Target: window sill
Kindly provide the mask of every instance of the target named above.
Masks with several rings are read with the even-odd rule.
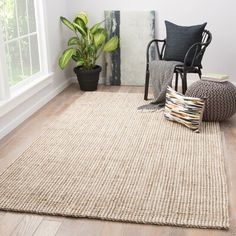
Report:
[[[1,117],[8,113],[19,105],[27,100],[35,94],[52,83],[54,73],[50,73],[48,74],[43,76],[30,82],[30,83],[23,86],[12,93],[10,98],[6,100],[0,102],[0,117]]]

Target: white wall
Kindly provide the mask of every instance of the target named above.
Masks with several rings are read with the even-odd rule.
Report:
[[[213,40],[205,55],[203,62],[204,72],[226,73],[230,75],[232,80],[236,81],[236,29],[235,25],[236,21],[236,0],[228,0],[224,1],[220,0],[177,0],[179,1],[171,0],[121,0],[117,1],[105,0],[96,1],[92,0],[70,0],[70,15],[73,16],[78,11],[82,10],[88,13],[92,23],[103,20],[103,10],[157,10],[157,24],[158,38],[162,38],[165,37],[165,31],[164,20],[168,20],[180,25],[187,25],[200,24],[204,22],[208,22],[207,28],[213,33]]]
[[[0,116],[0,139],[16,127],[23,121],[44,105],[51,99],[60,92],[64,90],[70,83],[68,79],[69,75],[68,71],[61,71],[57,64],[58,58],[63,49],[65,48],[67,39],[67,31],[65,31],[59,20],[60,15],[68,16],[69,12],[67,0],[61,0],[59,1],[55,0],[45,1],[45,16],[47,36],[47,47],[49,59],[49,71],[54,73],[52,83],[23,103],[10,112],[3,116]]]

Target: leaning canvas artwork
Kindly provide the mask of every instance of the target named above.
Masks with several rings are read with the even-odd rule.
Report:
[[[149,41],[155,37],[155,11],[105,11],[105,25],[108,32],[110,38],[114,35],[118,35],[120,39],[120,45],[119,49],[114,52],[106,56],[105,62],[106,64],[106,73],[105,71],[106,84],[113,85],[144,85],[145,66],[146,60],[146,47]]]

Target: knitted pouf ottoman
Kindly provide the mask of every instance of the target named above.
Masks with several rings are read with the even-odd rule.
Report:
[[[186,96],[195,97],[206,99],[205,102],[205,108],[203,116],[203,121],[222,121],[227,119],[231,117],[236,111],[236,87],[232,83],[228,82],[216,82],[200,80],[195,82],[190,86],[186,92]]]

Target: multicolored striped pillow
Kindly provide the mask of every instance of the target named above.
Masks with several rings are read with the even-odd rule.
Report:
[[[177,92],[170,87],[168,85],[166,96],[166,101],[164,114],[165,118],[171,121],[174,121],[184,125],[189,128],[195,132],[200,132],[200,127],[201,125],[204,108],[204,100],[199,98],[187,97]]]

